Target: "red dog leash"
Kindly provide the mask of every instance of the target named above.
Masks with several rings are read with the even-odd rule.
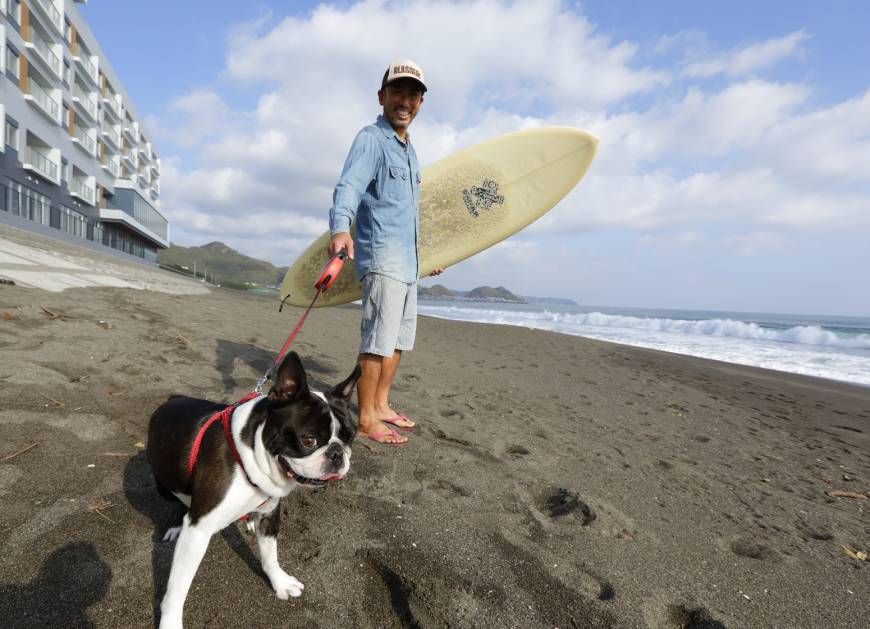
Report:
[[[327,262],[320,277],[314,285],[317,291],[312,301],[289,336],[271,367],[258,382],[254,390],[247,394],[239,400],[212,415],[200,428],[192,445],[188,462],[188,476],[192,475],[197,461],[203,438],[208,428],[219,419],[223,425],[225,437],[230,447],[233,458],[238,463],[249,482],[253,484],[242,463],[235,442],[232,435],[230,423],[233,412],[238,406],[260,395],[262,388],[278,366],[285,355],[314,305],[320,294],[328,290],[340,273],[347,255],[343,249]]]

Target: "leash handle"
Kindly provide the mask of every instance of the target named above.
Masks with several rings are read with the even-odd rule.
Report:
[[[348,256],[345,249],[342,249],[327,262],[320,277],[314,285],[315,288],[324,293],[337,278],[343,267],[344,263]]]

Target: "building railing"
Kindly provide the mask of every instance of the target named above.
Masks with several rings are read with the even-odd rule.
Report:
[[[59,166],[48,157],[38,150],[31,146],[27,146],[26,157],[27,162],[43,175],[53,181],[58,181]]]
[[[31,28],[31,41],[39,54],[52,69],[58,77],[61,75],[61,60],[50,48],[48,44],[38,35]]]
[[[58,120],[60,113],[60,104],[52,98],[42,86],[31,78],[28,82],[30,94],[37,103],[50,115],[53,120]]]
[[[74,177],[70,182],[70,190],[75,193],[80,197],[90,203],[91,205],[95,205],[95,192],[94,188],[88,185],[83,181]]]
[[[5,211],[37,223],[42,224],[93,242],[144,258],[146,253],[144,245],[139,241],[115,228],[110,225],[103,225],[99,220],[89,219],[82,214],[64,206],[52,207],[47,198],[24,186],[18,185],[16,189],[0,183],[0,211]]]
[[[78,84],[74,84],[73,89],[73,95],[80,101],[87,111],[91,114],[94,119],[98,119],[98,106],[95,98],[88,93],[85,92]]]
[[[79,126],[75,126],[75,136],[82,144],[91,154],[96,154],[96,143],[94,139],[90,137],[84,129]]]
[[[116,146],[121,147],[121,135],[117,132],[113,126],[103,126],[103,133],[109,137],[113,142]]]
[[[79,50],[74,53],[74,59],[78,60],[84,68],[86,73],[90,77],[92,81],[96,83],[98,80],[96,67],[91,60],[88,54],[79,46]]]
[[[61,15],[59,11],[50,0],[36,0],[36,2],[50,17],[56,28],[62,30],[63,23]]]
[[[108,157],[104,155],[101,162],[112,175],[116,178],[120,178],[120,169],[118,163],[118,159],[115,157]]]
[[[113,94],[103,94],[103,102],[107,105],[106,109],[114,115],[117,119],[121,119],[120,108]]]

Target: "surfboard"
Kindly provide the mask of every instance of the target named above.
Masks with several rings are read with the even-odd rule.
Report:
[[[488,248],[521,230],[550,210],[574,188],[587,172],[597,151],[598,139],[588,132],[569,127],[543,127],[505,134],[464,149],[423,169],[419,204],[420,222],[418,239],[419,277],[427,277],[435,268],[446,268]],[[307,308],[316,293],[314,285],[328,259],[327,248],[331,234],[327,231],[307,248],[287,271],[279,294],[286,304]],[[333,306],[361,299],[361,290],[352,260],[348,260],[336,281],[316,302],[317,307]]]

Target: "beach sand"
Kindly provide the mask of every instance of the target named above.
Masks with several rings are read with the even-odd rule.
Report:
[[[307,586],[300,600],[279,601],[260,572],[254,540],[240,524],[213,539],[186,602],[186,625],[277,627],[635,627],[821,628],[865,626],[870,615],[870,563],[847,556],[843,548],[870,551],[870,500],[826,495],[830,491],[870,491],[870,389],[526,329],[420,318],[417,349],[404,357],[394,389],[394,406],[420,423],[400,450],[357,439],[349,477],[322,490],[300,490],[285,500],[278,555],[284,568]],[[247,392],[269,365],[301,312],[293,308],[278,314],[276,300],[223,290],[194,296],[119,288],[74,288],[59,293],[0,285],[0,459],[37,445],[0,463],[0,625],[146,627],[155,621],[170,566],[173,544],[160,542],[159,530],[172,510],[156,493],[142,450],[149,415],[169,394],[180,393],[231,402]],[[360,310],[350,306],[313,311],[295,343],[315,388],[331,386],[349,374],[355,362]]]

